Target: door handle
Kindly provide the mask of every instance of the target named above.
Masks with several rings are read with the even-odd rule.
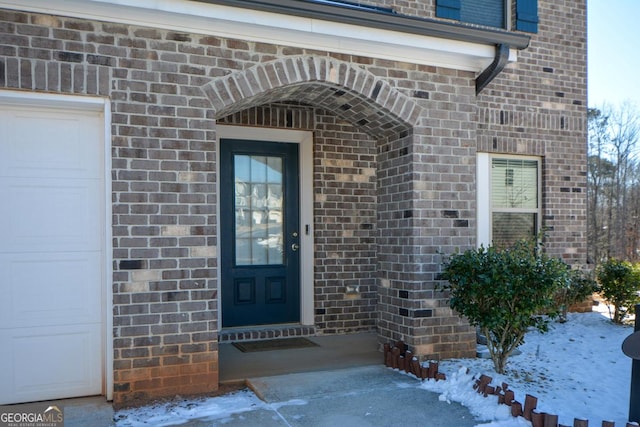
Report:
[[[297,251],[299,249],[299,245],[297,243],[293,243],[291,246],[292,251]]]

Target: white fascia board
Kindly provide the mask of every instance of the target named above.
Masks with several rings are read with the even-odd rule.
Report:
[[[0,8],[26,11],[158,28],[173,31],[195,33],[214,36],[355,55],[477,72],[481,71],[493,61],[496,47],[482,44],[458,41],[323,20],[286,15],[241,8],[181,0],[0,0]],[[510,51],[510,61],[516,61],[516,49]]]
[[[0,103],[6,105],[10,105],[30,107],[38,107],[44,105],[51,107],[88,111],[105,112],[105,102],[109,102],[107,98],[87,96],[60,94],[49,94],[30,92],[19,90],[3,90],[0,90]]]

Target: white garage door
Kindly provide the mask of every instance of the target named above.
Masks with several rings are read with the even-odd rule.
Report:
[[[104,343],[103,310],[104,172],[104,119],[102,113],[79,110],[3,104],[0,100],[0,404],[103,394]]]

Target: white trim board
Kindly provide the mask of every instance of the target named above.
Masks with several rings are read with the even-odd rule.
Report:
[[[495,58],[495,47],[487,45],[379,29],[318,19],[292,16],[241,8],[179,0],[0,0],[0,8],[66,16],[201,34],[348,54],[477,72],[484,70]],[[511,48],[509,61],[517,61],[517,51]]]
[[[300,324],[305,325],[314,325],[314,272],[313,268],[314,256],[313,188],[313,133],[309,131],[300,131],[241,126],[217,125],[217,143],[219,149],[219,141],[223,138],[294,143],[299,144],[300,175],[300,229],[301,273],[301,313]],[[219,315],[218,324],[222,326],[221,315],[222,310],[221,298],[218,298],[218,311]],[[218,218],[220,218],[219,187],[220,180],[218,178]],[[220,285],[220,269],[218,269],[218,282]]]

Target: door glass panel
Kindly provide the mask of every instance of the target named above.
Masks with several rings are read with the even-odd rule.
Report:
[[[282,157],[239,155],[234,155],[235,209],[235,229],[236,265],[273,265],[283,264],[283,172],[283,161]]]

